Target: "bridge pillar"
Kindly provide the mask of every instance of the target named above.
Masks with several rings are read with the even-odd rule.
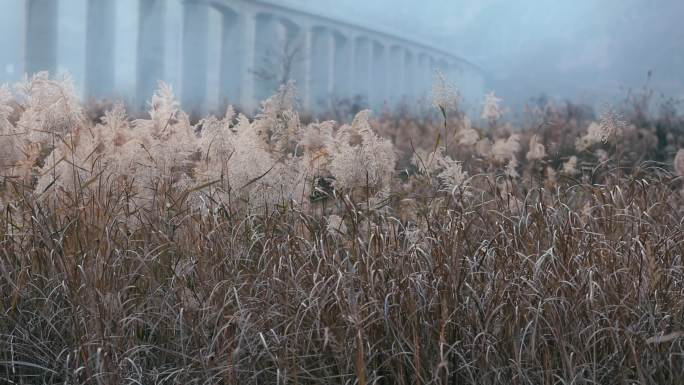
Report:
[[[381,42],[373,42],[372,45],[373,59],[371,87],[370,102],[371,108],[381,109],[386,100],[387,96],[388,70],[387,49]]]
[[[157,87],[157,81],[164,79],[165,33],[166,0],[140,0],[139,5],[138,34],[137,59],[137,91],[136,104],[139,106],[144,106],[145,101],[149,100]]]
[[[388,74],[389,78],[387,84],[387,99],[391,108],[396,107],[404,94],[406,89],[405,80],[405,54],[403,48],[399,46],[392,46],[389,53]]]
[[[269,97],[282,81],[282,65],[285,59],[285,31],[279,19],[269,14],[259,14],[256,18],[255,57],[254,69],[253,70],[255,95],[258,104]]]
[[[167,0],[164,19],[165,27],[164,41],[163,78],[157,80],[164,80],[167,84],[171,85],[176,95],[182,95],[183,89],[182,90],[183,44],[183,33],[184,5],[182,0]]]
[[[427,93],[429,82],[428,78],[430,74],[430,70],[428,68],[428,63],[427,56],[422,53],[418,53],[416,61],[416,95],[418,99],[425,99]]]
[[[445,77],[449,78],[450,76],[450,69],[448,61],[444,58],[440,58],[438,61],[437,65],[439,70],[443,73]]]
[[[115,96],[125,98],[127,102],[137,108],[144,105],[144,101],[152,95],[148,95],[142,101],[136,101],[137,93],[137,64],[138,50],[137,50],[139,30],[139,10],[140,12],[139,0],[116,0],[114,12],[113,16],[115,21],[115,29],[114,56],[115,60],[114,73],[114,82]]]
[[[240,98],[240,105],[248,112],[252,112],[256,107],[257,103],[255,99],[255,78],[254,74],[256,61],[256,28],[257,22],[255,14],[248,10],[244,10],[239,15],[240,42],[240,53],[239,58],[234,59],[240,63],[240,72],[234,75],[241,79]]]
[[[197,1],[186,1],[183,6],[183,46],[182,69],[182,104],[193,113],[202,113],[198,110],[203,107],[207,96],[208,64],[209,26],[209,6],[205,3]]]
[[[58,2],[54,0],[28,0],[27,7],[27,34],[25,42],[26,46],[26,71],[31,74],[41,71],[50,71],[50,73],[55,73],[57,66],[57,42]]]
[[[309,27],[296,24],[289,20],[277,15],[267,14],[258,14],[256,20],[255,45],[254,43],[255,59],[252,74],[254,78],[254,87],[256,100],[260,102],[271,96],[281,85],[294,81],[298,89],[299,95],[303,95],[304,107],[308,109],[312,100],[310,90],[312,71],[312,54],[313,44],[311,31]]]
[[[4,47],[0,50],[0,82],[11,82],[20,79],[25,70],[25,53],[28,43],[24,35],[27,31],[26,24],[26,14],[27,8],[24,2],[15,1],[3,3],[3,12],[0,12],[0,47]]]
[[[287,58],[285,65],[290,68],[285,72],[288,72],[287,81],[294,81],[297,91],[297,96],[302,101],[302,97],[307,101],[311,101],[309,88],[310,83],[312,63],[310,55],[312,48],[312,32],[309,25],[302,25],[287,21],[285,24],[286,34],[285,50]],[[310,104],[305,104],[306,109]]]
[[[210,112],[216,112],[220,106],[221,92],[221,79],[223,28],[224,20],[223,14],[215,7],[209,7],[207,30],[208,28],[206,57],[207,63],[206,72],[206,89],[205,102],[200,106],[199,110],[202,115],[206,115]]]
[[[332,92],[336,96],[343,99],[351,98],[352,89],[354,82],[354,53],[353,40],[339,32],[334,34],[334,43],[335,47],[334,58],[334,68]]]
[[[434,57],[430,56],[429,55],[428,60],[430,79],[430,91],[435,82],[439,68],[438,69],[437,61]]]
[[[107,0],[88,0],[87,9],[86,47],[85,70],[85,96],[100,98],[111,97],[114,87],[114,66],[116,62],[114,56],[114,11],[114,2]]]
[[[366,104],[370,104],[370,97],[371,93],[373,70],[373,47],[372,43],[368,38],[361,36],[354,38],[354,82],[353,87],[355,95],[352,96],[359,96]]]
[[[313,104],[309,106],[315,111],[320,111],[328,109],[332,106],[330,104],[333,88],[334,65],[335,45],[334,36],[329,30],[323,27],[314,27],[312,31],[312,47],[311,56],[312,64],[310,81],[309,85]]]
[[[442,73],[445,78],[450,85],[454,85],[456,87],[456,91],[459,92],[461,91],[460,86],[456,81],[456,80],[453,76],[452,72],[452,68],[450,64],[446,58],[442,57],[437,62],[437,66],[438,70]]]
[[[417,95],[416,84],[416,63],[414,54],[410,51],[406,50],[404,54],[404,61],[405,65],[404,80],[405,85],[404,98],[407,100],[415,100]]]
[[[56,66],[51,76],[62,75],[68,73],[74,84],[77,94],[81,97],[88,95],[84,87],[87,67],[87,52],[88,20],[88,0],[74,0],[70,1],[57,1],[57,31]]]
[[[243,63],[240,56],[247,54],[247,47],[243,47],[243,36],[247,36],[241,28],[243,21],[238,14],[227,8],[221,9],[222,17],[221,42],[220,51],[220,83],[221,87],[220,94],[220,102],[223,104],[230,104],[237,105],[239,101],[241,88],[241,81],[243,77],[243,71],[247,72],[247,68],[243,70]]]
[[[462,97],[465,93],[465,85],[462,78],[460,73],[458,64],[454,62],[449,60],[446,64],[447,71],[446,72],[449,79],[457,88]]]
[[[314,98],[312,94],[311,82],[313,66],[313,60],[311,52],[313,51],[313,35],[311,25],[305,25],[300,27],[302,30],[300,40],[302,56],[301,57],[302,63],[301,68],[302,72],[301,83],[298,83],[299,88],[302,98],[303,104],[303,108],[307,110],[311,110],[313,105]]]

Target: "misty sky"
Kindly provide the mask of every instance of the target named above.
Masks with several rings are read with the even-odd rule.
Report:
[[[684,0],[406,0],[271,0],[277,3],[285,3],[336,17],[346,17],[366,25],[378,25],[385,29],[404,32],[445,47],[481,65],[489,75],[488,87],[494,89],[512,104],[543,93],[559,99],[566,98],[593,103],[625,95],[628,88],[640,88],[645,84],[648,70],[654,71],[649,87],[675,97],[684,98]]]

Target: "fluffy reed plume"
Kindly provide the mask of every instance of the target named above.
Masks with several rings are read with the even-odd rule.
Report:
[[[609,160],[609,155],[607,151],[603,149],[598,149],[595,151],[595,155],[599,162],[603,163]]]
[[[261,112],[251,119],[229,108],[219,117],[209,116],[192,125],[168,86],[161,84],[149,102],[147,116],[132,121],[122,104],[116,104],[97,121],[88,120],[68,83],[40,74],[13,88],[0,88],[0,382],[19,384],[546,384],[681,384],[684,380],[684,267],[683,194],[672,193],[681,187],[684,157],[680,137],[684,123],[671,117],[656,122],[658,141],[626,140],[613,158],[589,151],[576,152],[575,143],[594,117],[577,116],[577,108],[547,107],[537,116],[550,124],[512,129],[507,137],[465,121],[462,113],[443,103],[438,116],[414,118],[359,113],[349,125],[329,121],[304,124],[298,115],[292,85],[285,86],[262,104]],[[528,154],[522,157],[520,143],[530,143]],[[640,131],[624,129],[624,135],[639,135]],[[444,145],[451,133],[457,145]]]
[[[586,134],[576,140],[576,148],[579,152],[585,150],[596,144],[602,143],[605,144],[623,134],[623,132],[627,125],[614,111],[606,107],[600,118],[599,122],[592,122],[587,128]]]
[[[679,149],[676,154],[674,160],[673,165],[674,163],[674,169],[677,175],[684,177],[684,149]]]
[[[571,176],[577,174],[578,172],[577,168],[578,160],[577,156],[572,155],[563,165],[562,171],[566,174]]]
[[[494,143],[491,149],[491,154],[494,160],[501,162],[514,159],[517,157],[517,154],[520,150],[520,139],[519,135],[515,134],[511,134],[507,139],[497,139]]]
[[[525,157],[529,160],[540,160],[546,157],[546,153],[545,146],[541,143],[540,143],[538,139],[538,135],[534,134],[530,140],[529,145],[529,150]]]
[[[587,149],[595,144],[602,143],[607,140],[608,134],[600,124],[595,122],[591,122],[591,124],[587,128],[586,134],[581,137],[577,139],[576,145],[577,151],[582,151]]]
[[[463,171],[462,163],[453,159],[448,155],[444,155],[442,148],[437,148],[432,151],[427,151],[420,149],[416,150],[412,158],[413,165],[417,167],[419,172],[427,176],[429,181],[432,177],[436,177],[437,179],[446,190],[453,191],[456,189],[463,189],[467,187],[467,172]]]
[[[517,173],[518,162],[516,158],[511,158],[507,164],[506,165],[504,170],[504,174],[510,178],[514,179],[520,176],[518,172]]]
[[[495,122],[499,120],[503,114],[503,110],[500,105],[502,99],[498,98],[493,91],[485,94],[485,100],[483,104],[483,108],[481,114],[481,118],[491,122]]]
[[[331,150],[330,173],[334,179],[334,186],[343,190],[365,187],[369,187],[376,191],[390,185],[394,172],[396,157],[392,143],[385,139],[378,137],[373,131],[368,120],[370,111],[366,110],[359,113],[354,119],[351,125],[343,125],[335,135],[334,146]]]
[[[470,120],[466,117],[462,120],[464,121],[463,128],[459,131],[458,136],[459,144],[465,146],[471,146],[475,145],[478,141],[480,137],[478,132],[474,129],[471,126]]]
[[[432,100],[435,107],[444,111],[449,110],[454,110],[458,109],[461,99],[456,86],[451,82],[447,78],[439,69],[436,73],[432,91]]]

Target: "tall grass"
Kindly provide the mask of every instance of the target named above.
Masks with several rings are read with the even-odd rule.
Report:
[[[164,89],[152,102],[150,119],[131,124],[119,106],[100,123],[88,121],[61,93],[65,88],[57,82],[47,85],[51,103],[38,112],[31,102],[41,95],[14,93],[5,102],[3,151],[14,158],[3,165],[0,252],[0,377],[9,383],[177,384],[315,384],[678,384],[684,381],[684,207],[681,178],[666,164],[641,158],[643,142],[629,141],[629,136],[657,128],[622,125],[618,130],[578,152],[575,139],[590,132],[582,121],[551,107],[540,115],[546,125],[512,131],[492,119],[487,130],[475,128],[456,110],[443,114],[446,124],[439,120],[371,121],[362,113],[351,126],[337,127],[333,122],[302,125],[287,98],[270,99],[261,115],[251,121],[228,112],[226,119],[209,118],[192,127]],[[599,125],[617,121],[605,114]],[[411,136],[418,129],[430,134]],[[576,165],[566,166],[572,154]]]

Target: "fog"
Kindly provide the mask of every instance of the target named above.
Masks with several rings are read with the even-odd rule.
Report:
[[[184,103],[200,106],[204,111],[218,108],[224,100],[249,107],[271,94],[279,84],[291,77],[309,99],[308,105],[312,110],[318,100],[327,98],[322,108],[331,107],[331,93],[335,91],[349,97],[362,94],[373,108],[408,96],[414,99],[428,95],[434,69],[446,68],[445,73],[470,98],[473,114],[484,91],[495,91],[511,111],[520,111],[525,102],[542,97],[598,106],[623,99],[631,90],[647,88],[667,97],[684,98],[684,0],[576,0],[572,1],[500,0],[228,0],[204,3],[172,0],[3,0],[0,4],[0,81],[18,81],[24,74],[44,70],[70,73],[83,98],[122,97],[141,107],[162,79],[181,92]],[[268,4],[315,15],[310,20],[326,15],[334,26],[324,35],[314,23],[294,23],[288,16],[268,15]],[[291,63],[290,73],[281,73],[280,56],[287,48],[305,53]],[[339,21],[365,27],[369,35],[361,38],[352,30],[341,34]],[[253,6],[256,18],[248,29],[242,20],[244,5]],[[380,44],[372,32],[392,37]],[[395,36],[418,44],[406,48]],[[310,35],[311,51],[302,49]],[[274,68],[263,68],[266,60],[274,62]],[[244,30],[255,34],[250,41]],[[455,60],[447,52],[464,60]]]
[[[649,88],[673,97],[684,98],[684,0],[575,0],[571,1],[507,0],[365,0],[281,0],[298,6],[371,25],[380,25],[388,29],[414,35],[446,48],[480,65],[487,72],[487,88],[495,90],[509,106],[522,104],[530,98],[543,94],[556,99],[569,99],[594,105],[615,100],[626,95],[629,89],[642,88],[646,83]],[[653,74],[647,84],[649,70]]]

